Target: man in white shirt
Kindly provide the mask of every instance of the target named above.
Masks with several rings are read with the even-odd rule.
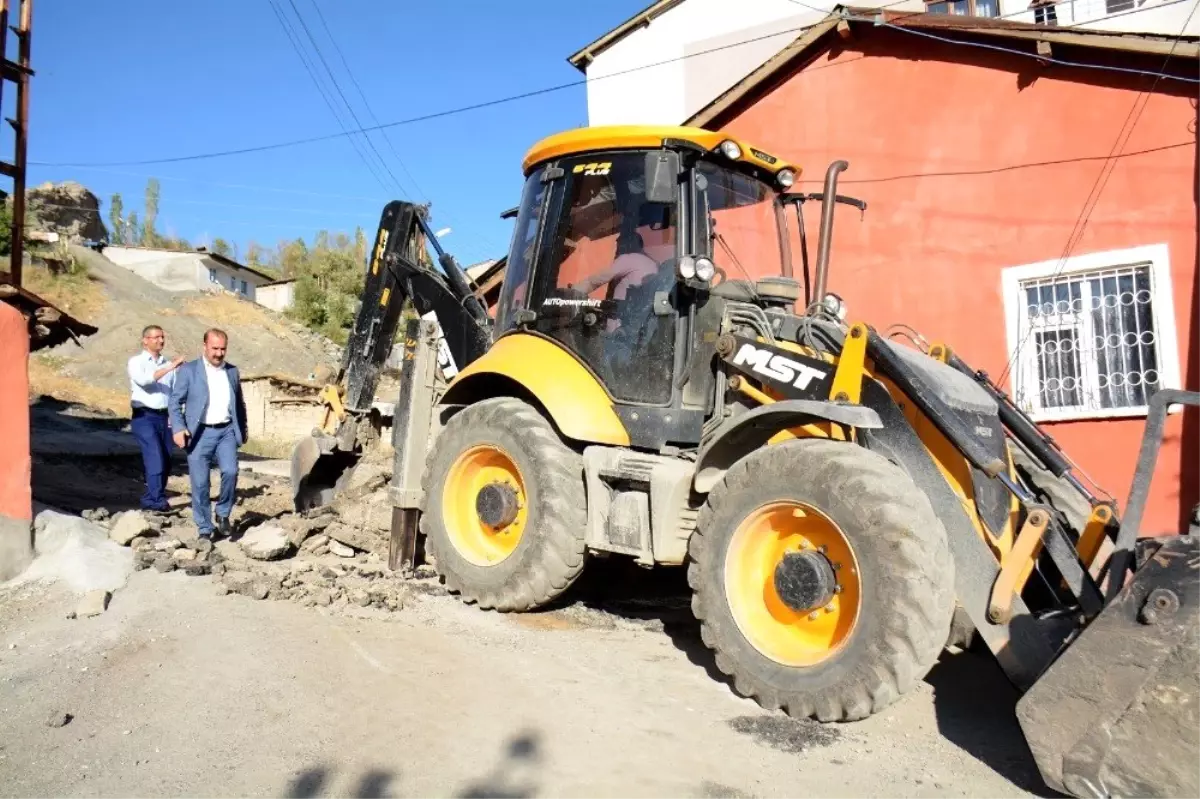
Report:
[[[224,331],[214,328],[205,332],[203,357],[185,364],[179,370],[168,404],[175,444],[187,450],[193,517],[201,537],[209,541],[217,534],[227,537],[231,534],[230,516],[234,504],[238,471],[237,449],[247,440],[246,411],[237,368],[225,360],[228,338]],[[220,474],[220,488],[216,508],[216,527],[211,516],[210,471],[215,462]]]
[[[127,372],[130,383],[131,405],[131,429],[142,453],[146,488],[140,500],[140,506],[143,511],[162,512],[169,510],[165,494],[166,479],[169,473],[169,460],[171,448],[167,406],[170,392],[174,383],[175,371],[184,360],[181,356],[169,361],[162,353],[165,345],[165,334],[161,326],[149,325],[142,330],[142,351],[127,361]]]

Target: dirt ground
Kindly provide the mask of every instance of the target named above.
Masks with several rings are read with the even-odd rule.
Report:
[[[946,797],[1036,795],[1044,789],[1014,718],[1015,694],[988,654],[948,653],[918,690],[869,720],[837,726],[795,721],[738,697],[721,677],[700,640],[680,571],[623,570],[598,560],[566,598],[552,609],[518,616],[483,612],[446,594],[434,579],[379,578],[403,594],[403,608],[323,606],[225,593],[217,576],[136,570],[99,617],[67,618],[80,602],[60,581],[0,588],[0,796],[681,796],[685,797],[854,796]],[[141,489],[138,457],[122,445],[119,421],[92,418],[70,406],[38,404],[35,413],[34,499],[73,514],[103,506],[113,513],[135,506]],[[246,472],[233,522],[284,513],[279,479]],[[186,479],[181,468],[170,482],[171,503],[186,517]],[[70,441],[90,441],[86,455],[72,450]]]
[[[364,608],[356,616],[214,592],[212,580],[146,570],[135,573],[101,617],[66,619],[75,599],[56,588],[25,586],[0,599],[0,795],[429,796],[1025,796],[1038,780],[1012,717],[1013,695],[990,660],[971,653],[948,656],[916,693],[865,722],[825,727],[763,712],[715,678],[685,612],[617,603],[600,610],[577,605],[543,613],[505,616],[478,611],[438,592],[414,593],[402,612],[387,614]],[[54,711],[73,716],[63,727],[47,726]]]

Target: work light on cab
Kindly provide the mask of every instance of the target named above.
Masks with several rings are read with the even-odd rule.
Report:
[[[735,141],[727,139],[720,143],[718,147],[722,154],[731,160],[738,160],[741,156],[741,148]]]

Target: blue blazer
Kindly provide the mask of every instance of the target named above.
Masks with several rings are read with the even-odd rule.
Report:
[[[209,395],[203,360],[198,358],[184,363],[177,370],[168,405],[172,431],[188,430],[190,437],[188,444],[189,450],[196,440],[198,431],[203,422],[208,407]],[[235,429],[239,446],[245,443],[247,434],[247,421],[245,404],[240,384],[240,376],[236,366],[226,362],[223,367],[230,383],[230,417]]]

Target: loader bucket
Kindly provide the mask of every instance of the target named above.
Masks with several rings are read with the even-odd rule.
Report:
[[[337,441],[334,437],[325,435],[313,435],[300,441],[292,451],[290,469],[290,483],[292,487],[294,507],[301,512],[326,505],[333,501],[344,476],[350,471],[357,461],[357,455],[337,448]]]
[[[1200,539],[1191,534],[1146,540],[1141,544],[1148,552],[1142,565],[1109,605],[1068,646],[1017,703],[1017,716],[1044,781],[1052,788],[1079,797],[1200,797]]]

